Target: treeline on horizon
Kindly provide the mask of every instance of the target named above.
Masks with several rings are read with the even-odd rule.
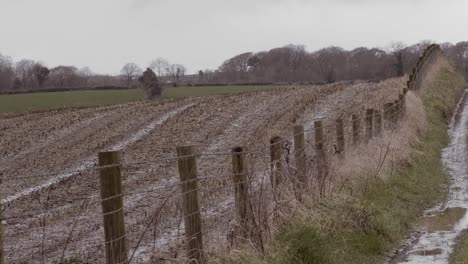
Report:
[[[216,70],[201,70],[196,74],[186,75],[185,66],[178,64],[171,64],[163,58],[154,59],[147,67],[152,69],[164,84],[173,86],[184,85],[204,85],[288,83],[319,84],[345,80],[379,80],[401,76],[410,72],[425,48],[434,42],[424,41],[407,47],[402,42],[394,42],[386,49],[360,47],[349,51],[339,47],[332,46],[313,52],[307,52],[303,45],[290,45],[256,53],[248,52],[237,55],[225,61]],[[14,91],[59,88],[133,87],[139,87],[137,79],[142,73],[141,67],[134,63],[127,63],[122,67],[121,74],[116,76],[95,74],[87,67],[79,69],[73,66],[60,65],[49,69],[44,63],[26,59],[14,62],[10,57],[0,54],[0,91]],[[456,44],[442,43],[441,47],[458,70],[468,79],[468,40]]]

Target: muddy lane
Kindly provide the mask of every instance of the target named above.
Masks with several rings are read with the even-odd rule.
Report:
[[[418,231],[419,235],[403,250],[403,254],[389,263],[393,264],[400,263],[420,264],[424,263],[449,264],[449,258],[457,241],[457,237],[461,234],[462,231],[468,228],[468,163],[468,108],[467,91],[457,109],[457,113],[451,123],[449,133],[451,141],[448,147],[444,149],[442,155],[445,168],[450,178],[450,184],[448,198],[446,202],[426,212],[419,225]]]

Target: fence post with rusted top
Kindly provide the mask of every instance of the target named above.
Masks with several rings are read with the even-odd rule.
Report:
[[[284,172],[283,168],[282,157],[283,157],[282,152],[282,139],[279,137],[273,137],[270,141],[270,146],[271,168],[271,181],[273,189],[276,193],[277,187],[281,184],[282,180],[282,173]]]
[[[205,263],[203,251],[203,247],[202,230],[200,208],[198,197],[198,190],[197,169],[196,162],[195,147],[191,146],[184,146],[180,147],[177,147],[178,164],[183,204],[184,221],[186,241],[187,256],[189,260],[189,263]]]
[[[237,213],[238,221],[242,229],[243,238],[247,238],[247,236],[250,232],[250,228],[248,219],[249,201],[248,187],[247,176],[247,170],[245,162],[245,154],[242,147],[237,147],[232,149],[233,180],[234,185],[235,197],[235,204]]]
[[[323,131],[323,125],[322,121],[315,121],[314,123],[315,141],[315,145],[317,157],[317,169],[319,188],[319,192],[321,196],[323,196],[325,191],[325,183],[327,172],[328,174],[326,160],[325,141]]]
[[[353,140],[353,144],[356,145],[359,143],[360,131],[360,123],[358,115],[352,115],[352,126]]]
[[[128,261],[127,256],[127,247],[125,229],[122,190],[122,183],[120,159],[120,153],[117,151],[110,151],[108,152],[101,152],[98,154],[98,158],[100,169],[100,182],[101,202],[103,217],[103,221],[105,237],[105,249],[106,263],[109,264],[125,263]]]
[[[376,136],[380,136],[382,132],[382,112],[379,110],[374,110],[374,120],[375,118],[374,127],[374,133]]]
[[[293,131],[294,143],[294,147],[295,157],[298,174],[298,178],[299,182],[304,183],[306,183],[306,170],[307,172],[306,163],[305,141],[304,131],[304,127],[302,126],[294,126]]]
[[[373,136],[373,116],[374,110],[372,109],[367,109],[366,112],[366,119],[365,117],[366,123],[366,140],[369,141]]]

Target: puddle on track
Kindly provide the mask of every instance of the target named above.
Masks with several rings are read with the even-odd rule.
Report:
[[[421,264],[426,263],[445,264],[449,264],[449,258],[458,237],[462,231],[468,228],[468,163],[467,165],[468,157],[468,109],[467,90],[463,97],[457,111],[461,111],[459,118],[453,118],[450,128],[449,133],[451,141],[448,147],[444,149],[442,154],[444,166],[450,177],[451,181],[449,190],[448,199],[444,204],[427,211],[421,222],[419,228],[422,233],[420,237],[410,246],[397,262],[393,261],[389,263],[398,263]]]
[[[452,208],[447,208],[441,212],[437,212],[431,215],[426,216],[422,219],[422,223],[421,228],[427,232],[448,231],[453,230],[457,223],[459,223],[462,218],[466,215],[467,209],[465,208],[456,207]]]

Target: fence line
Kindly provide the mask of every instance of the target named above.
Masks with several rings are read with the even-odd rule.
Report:
[[[440,46],[436,44],[432,44],[427,47],[419,58],[415,67],[414,67],[407,83],[408,90],[419,90],[421,87],[422,81],[428,70],[428,67],[435,61],[436,57],[440,54],[444,54]]]
[[[160,157],[148,161],[125,163],[120,161],[119,152],[99,153],[99,165],[73,172],[79,173],[81,178],[92,177],[98,170],[101,194],[72,198],[69,210],[73,211],[74,201],[81,201],[78,214],[69,225],[73,227],[64,240],[60,238],[61,231],[46,233],[46,220],[52,219],[56,209],[46,206],[35,213],[20,214],[3,216],[1,223],[20,220],[38,230],[36,222],[39,218],[42,229],[42,239],[39,244],[23,251],[39,252],[43,257],[52,252],[52,247],[64,246],[60,259],[62,261],[70,245],[74,243],[78,249],[84,243],[87,247],[100,245],[105,253],[106,264],[128,263],[145,259],[145,255],[159,252],[166,257],[190,263],[205,263],[218,252],[246,243],[263,252],[265,244],[279,228],[285,225],[293,214],[291,204],[303,202],[303,193],[315,190],[322,197],[326,191],[326,183],[331,172],[331,156],[342,156],[360,144],[366,144],[382,135],[386,131],[390,134],[406,116],[407,90],[405,89],[395,96],[396,100],[384,104],[379,108],[367,108],[364,112],[341,116],[329,124],[317,120],[311,130],[299,125],[291,129],[292,146],[287,146],[289,138],[273,137],[269,144],[251,149],[236,145],[231,151],[207,153],[199,152],[192,146],[177,147],[177,157]],[[180,180],[155,189],[144,191],[126,192],[121,179],[127,177],[124,170],[164,162],[177,162]],[[434,52],[438,50],[435,45],[425,51],[408,82],[408,90],[420,89],[422,75],[428,70],[426,64],[431,62]],[[218,176],[203,176],[203,166],[196,168],[201,157],[221,160],[231,158],[230,168],[225,167],[217,171]],[[130,230],[124,217],[129,212],[145,215],[144,229],[130,225]],[[4,178],[4,182],[22,179],[52,177],[64,172],[33,175],[26,175]],[[147,199],[129,199],[143,194],[157,194],[146,203],[155,205],[155,210],[136,203]],[[102,225],[92,226],[77,226],[81,218],[92,223],[98,218],[102,218]],[[83,211],[98,204],[102,205],[102,213],[85,215]],[[104,241],[95,243],[96,239],[81,239],[99,231],[104,233]],[[8,253],[6,257],[11,261],[16,253],[7,241]],[[218,241],[226,233],[227,246]],[[158,178],[144,183],[160,183],[164,178]],[[329,131],[334,131],[334,137],[327,136]],[[4,256],[0,247],[0,258]],[[0,235],[0,245],[4,238]],[[134,246],[130,241],[138,241]],[[22,256],[21,261],[29,258]]]

